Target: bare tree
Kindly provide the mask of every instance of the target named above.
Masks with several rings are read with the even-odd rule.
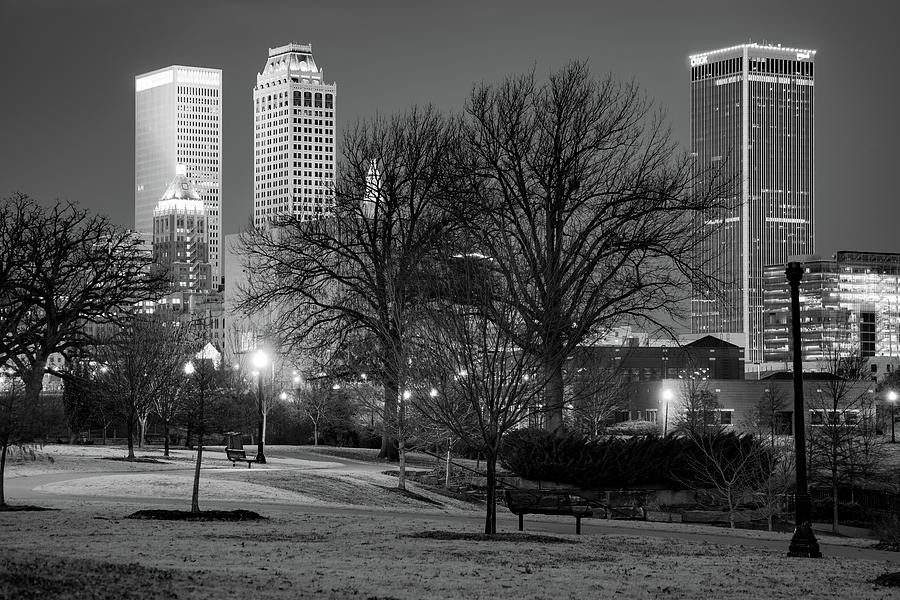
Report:
[[[542,392],[544,381],[534,376],[540,365],[539,357],[524,351],[516,342],[527,339],[530,324],[523,322],[515,306],[503,300],[507,297],[501,279],[496,290],[492,285],[491,260],[463,256],[458,260],[457,276],[445,278],[429,308],[429,318],[420,329],[419,360],[430,377],[419,379],[416,391],[410,396],[420,411],[434,422],[442,425],[470,447],[484,452],[487,480],[487,495],[484,533],[496,534],[496,467],[503,435],[528,417]]]
[[[377,117],[352,127],[343,139],[341,160],[331,216],[310,220],[303,216],[277,215],[271,228],[251,230],[242,235],[244,256],[251,276],[239,307],[246,313],[268,311],[272,316],[272,330],[289,350],[302,349],[318,351],[340,346],[344,341],[368,336],[373,341],[378,370],[370,375],[383,383],[384,407],[382,457],[397,458],[396,436],[390,429],[397,421],[398,394],[403,387],[408,356],[407,343],[414,308],[420,301],[418,278],[419,267],[434,251],[434,245],[458,222],[449,209],[453,196],[447,193],[449,156],[455,143],[454,126],[431,108],[414,109],[394,118]]]
[[[110,339],[96,348],[95,355],[100,367],[96,380],[96,391],[117,407],[118,414],[126,424],[129,459],[134,459],[134,439],[137,432],[139,446],[143,446],[148,417],[157,408],[162,394],[178,393],[172,388],[181,384],[177,379],[186,359],[186,352],[172,324],[148,315],[136,316]]]
[[[874,407],[874,382],[869,379],[866,359],[855,351],[842,351],[836,348],[823,359],[820,369],[825,375],[824,379],[807,382],[805,396],[810,415],[808,430],[809,466],[810,479],[826,483],[831,490],[832,502],[832,529],[837,534],[839,523],[839,492],[842,485],[852,484],[859,475],[873,472],[882,460],[880,437],[876,435]]]
[[[781,513],[785,496],[792,488],[795,482],[795,459],[793,442],[789,435],[791,430],[787,399],[780,389],[773,386],[765,390],[743,427],[753,434],[765,448],[767,452],[760,454],[761,466],[768,475],[761,481],[756,493],[767,519],[768,531],[774,530],[774,518]]]
[[[313,424],[314,440],[314,445],[318,447],[319,441],[319,435],[320,427],[324,426],[329,415],[329,409],[330,405],[328,395],[325,390],[306,387],[297,390],[296,407],[299,413]]]
[[[8,365],[23,382],[25,401],[36,404],[50,355],[90,343],[93,326],[115,321],[135,310],[136,303],[161,296],[165,285],[164,275],[151,270],[151,258],[141,250],[141,242],[134,234],[112,224],[104,216],[92,215],[71,203],[59,202],[49,207],[42,206],[26,195],[18,193],[1,201],[0,210],[0,287],[0,364]],[[63,378],[66,372],[53,372]]]
[[[0,370],[0,510],[6,507],[4,483],[6,460],[9,447],[30,439],[35,417],[35,403],[26,402],[23,383],[6,370]]]
[[[688,465],[697,484],[715,490],[719,498],[724,501],[728,511],[730,528],[735,528],[735,517],[740,505],[750,499],[768,478],[769,473],[764,468],[770,463],[766,455],[769,450],[750,434],[737,434],[731,433],[690,430],[685,433],[693,442],[699,452],[695,455],[688,452]]]
[[[595,80],[584,63],[575,62],[550,75],[548,83],[537,85],[533,73],[508,79],[496,86],[482,85],[474,90],[466,106],[465,151],[460,168],[480,209],[486,210],[483,226],[498,235],[484,235],[482,252],[496,260],[512,302],[525,323],[532,324],[538,335],[527,332],[516,343],[528,352],[543,357],[541,367],[548,381],[544,401],[547,427],[554,431],[563,425],[565,360],[579,344],[592,341],[611,327],[630,320],[661,325],[661,316],[676,313],[690,289],[689,282],[702,279],[701,265],[692,264],[692,251],[702,238],[694,218],[719,205],[718,178],[698,171],[687,153],[679,153],[662,118],[634,83],[622,84],[610,77]]]
[[[684,379],[681,383],[678,395],[679,405],[675,411],[675,415],[670,417],[674,424],[676,430],[694,437],[699,437],[720,432],[722,428],[719,416],[720,405],[716,396],[708,390],[707,382],[703,379]]]
[[[197,438],[196,457],[193,483],[192,488],[191,513],[200,513],[199,502],[199,486],[203,449],[208,422],[211,417],[211,408],[216,396],[219,392],[222,373],[210,359],[194,357],[183,369],[189,383],[185,396],[186,400],[192,407],[195,418],[195,433]]]

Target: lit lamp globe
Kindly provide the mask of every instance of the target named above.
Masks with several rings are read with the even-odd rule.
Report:
[[[185,364],[184,369],[185,374],[189,376],[193,374],[195,372],[195,368],[192,362],[189,362]]]
[[[262,350],[258,350],[253,357],[253,363],[256,368],[260,370],[268,364],[268,357],[266,353]]]

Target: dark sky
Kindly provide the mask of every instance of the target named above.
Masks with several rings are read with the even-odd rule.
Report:
[[[134,75],[174,63],[223,69],[223,220],[226,233],[236,231],[248,222],[252,198],[251,93],[257,71],[265,64],[268,48],[294,41],[313,44],[314,55],[327,80],[338,82],[338,124],[380,112],[393,113],[415,103],[433,103],[446,110],[458,110],[474,82],[493,81],[534,68],[542,76],[573,58],[587,59],[595,72],[636,79],[667,112],[676,138],[687,144],[689,96],[687,54],[754,40],[816,50],[816,221],[818,253],[826,255],[840,249],[900,252],[896,233],[900,212],[894,176],[898,166],[897,137],[900,133],[896,31],[899,2],[893,1],[699,1],[546,2],[485,0],[444,2],[247,0],[120,0],[0,0],[0,196],[18,189],[47,202],[59,196],[106,213],[122,225],[133,226]]]

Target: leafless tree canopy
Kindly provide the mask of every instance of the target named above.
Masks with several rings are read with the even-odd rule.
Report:
[[[482,252],[498,261],[513,303],[526,321],[535,325],[541,334],[534,340],[522,339],[521,346],[545,358],[544,369],[554,375],[544,400],[553,412],[550,428],[561,425],[563,396],[562,362],[572,348],[629,319],[658,322],[660,313],[673,313],[690,289],[689,282],[703,276],[689,258],[698,240],[693,217],[719,205],[717,177],[699,177],[687,153],[678,152],[664,121],[634,83],[622,84],[609,77],[595,80],[584,63],[573,63],[551,75],[548,82],[539,86],[532,74],[508,79],[497,86],[483,85],[475,89],[466,105],[465,153],[461,161],[468,186],[480,208],[487,209]]]
[[[456,142],[455,126],[431,108],[413,109],[399,116],[358,123],[344,136],[332,215],[311,220],[298,215],[277,217],[272,228],[249,231],[242,238],[251,278],[240,306],[247,313],[267,311],[272,315],[273,331],[287,347],[326,350],[352,339],[369,338],[375,348],[384,387],[386,423],[396,415],[397,396],[405,365],[407,332],[420,299],[420,268],[433,256],[435,242],[445,237],[458,222],[452,211],[453,197],[448,191],[452,181],[448,167],[450,154]],[[382,454],[391,454],[390,435],[385,435]]]
[[[92,215],[71,203],[59,202],[49,207],[41,205],[24,194],[18,193],[3,200],[0,206],[0,364],[8,364],[24,382],[26,400],[35,400],[40,391],[49,355],[90,342],[91,324],[109,323],[134,310],[137,302],[158,297],[164,292],[165,279],[151,270],[151,257],[141,251],[139,240],[131,233],[110,223],[105,216]]]

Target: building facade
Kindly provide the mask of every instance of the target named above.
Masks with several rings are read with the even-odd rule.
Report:
[[[221,286],[221,273],[222,123],[222,70],[175,65],[135,77],[135,227],[148,244],[152,243],[154,210],[160,198],[176,175],[176,165],[185,165],[187,177],[194,183],[202,197],[206,212],[208,255],[215,290]]]
[[[855,353],[870,359],[871,365],[878,365],[878,357],[900,358],[900,254],[839,251],[828,261],[812,255],[800,261],[804,269],[800,285],[801,344],[804,362],[825,361],[831,356]],[[765,268],[764,302],[765,307],[764,350],[766,362],[789,361],[790,309],[789,287],[785,275],[785,264]],[[892,367],[896,361],[888,361],[884,366],[885,370]]]
[[[322,217],[330,212],[333,201],[333,188],[335,169],[335,130],[336,84],[325,83],[322,69],[317,68],[310,44],[292,44],[270,49],[265,67],[257,76],[257,83],[253,90],[254,132],[254,199],[253,224],[259,228],[279,215],[292,215],[305,220]]]
[[[697,220],[698,237],[702,240],[694,257],[694,264],[709,275],[713,285],[693,290],[691,333],[720,335],[744,348],[747,364],[763,362],[763,274],[765,265],[786,264],[788,256],[814,253],[814,51],[750,43],[690,56],[691,88],[691,145],[696,167],[711,176],[718,174],[726,184],[724,207]]]
[[[178,173],[167,188],[153,212],[153,235],[152,248],[154,263],[166,269],[176,290],[209,292],[214,290],[208,254],[208,223],[206,210],[200,194],[186,175],[186,169],[179,164]]]

